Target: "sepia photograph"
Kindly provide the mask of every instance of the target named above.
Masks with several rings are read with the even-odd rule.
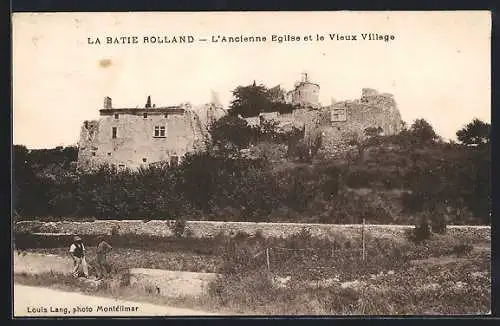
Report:
[[[328,11],[320,12],[91,12],[12,13],[12,272],[12,317],[277,316],[338,316],[491,315],[491,13],[487,11]]]

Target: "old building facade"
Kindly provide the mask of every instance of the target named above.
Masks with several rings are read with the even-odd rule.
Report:
[[[113,108],[111,98],[105,97],[104,106],[100,111],[100,116],[98,120],[84,122],[81,128],[79,143],[78,166],[79,170],[86,170],[93,169],[103,164],[107,164],[114,168],[121,169],[128,168],[132,169],[162,161],[172,164],[177,164],[186,153],[203,149],[204,141],[206,134],[205,121],[201,121],[199,116],[189,104],[165,107],[157,107],[152,104],[149,96],[146,105],[142,108]]]
[[[108,164],[117,169],[136,168],[158,162],[166,162],[176,165],[187,153],[204,149],[205,142],[209,136],[208,130],[211,123],[225,115],[226,111],[213,94],[212,102],[194,108],[188,103],[175,106],[161,107],[152,106],[150,96],[143,108],[113,108],[111,97],[106,97],[98,120],[85,121],[81,128],[79,140],[78,166],[80,170],[92,169],[103,164]],[[289,113],[268,112],[256,117],[244,118],[249,125],[257,126],[267,119],[278,122],[282,130],[303,129],[305,133],[305,138],[310,140],[320,137],[322,152],[331,154],[342,150],[343,144],[358,141],[366,137],[366,128],[376,128],[384,135],[397,134],[401,129],[401,116],[392,94],[382,93],[370,88],[363,88],[359,99],[331,103],[327,106],[322,106],[319,101],[319,85],[310,81],[305,74],[303,79],[295,84],[294,90],[286,93],[277,86],[275,90],[275,100],[295,105],[296,109]]]

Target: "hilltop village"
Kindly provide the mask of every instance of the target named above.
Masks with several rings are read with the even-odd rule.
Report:
[[[80,133],[79,141],[78,166],[80,170],[86,170],[106,163],[119,169],[128,168],[135,168],[158,162],[165,161],[171,164],[177,164],[187,152],[204,150],[204,143],[211,123],[227,114],[227,110],[220,104],[214,96],[211,102],[194,108],[188,103],[172,106],[155,106],[149,96],[143,108],[113,108],[111,97],[106,97],[98,120],[84,121]],[[257,126],[267,120],[275,120],[283,130],[294,127],[303,129],[305,137],[320,135],[324,152],[334,152],[338,150],[339,145],[355,137],[362,137],[366,128],[379,128],[382,134],[389,135],[398,133],[401,128],[401,116],[392,94],[380,93],[373,89],[363,88],[359,99],[337,102],[333,101],[327,106],[321,105],[319,101],[320,85],[311,81],[305,73],[301,80],[294,84],[294,89],[288,92],[280,92],[280,86],[275,86],[276,94],[274,100],[292,104],[295,109],[289,113],[270,112],[262,113],[258,116],[244,118],[250,126]]]

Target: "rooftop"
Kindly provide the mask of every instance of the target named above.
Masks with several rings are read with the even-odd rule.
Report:
[[[181,106],[168,106],[166,107],[153,107],[131,108],[107,108],[99,110],[100,114],[121,113],[131,113],[131,114],[148,112],[149,113],[176,113],[180,114],[185,112],[185,109],[180,107]]]

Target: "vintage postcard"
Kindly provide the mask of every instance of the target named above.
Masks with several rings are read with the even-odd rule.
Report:
[[[13,213],[13,317],[273,315],[491,315],[491,147],[491,57],[491,13],[487,11],[339,12],[243,12],[13,13]]]

